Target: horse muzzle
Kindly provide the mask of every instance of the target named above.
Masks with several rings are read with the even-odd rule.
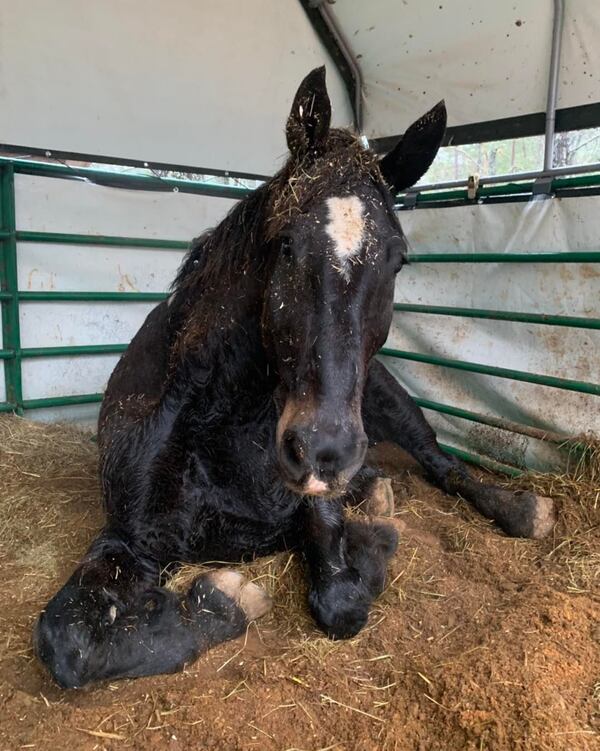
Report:
[[[316,424],[300,425],[289,424],[282,433],[278,441],[278,451],[280,468],[285,482],[295,492],[304,495],[327,497],[338,497],[344,493],[349,482],[363,464],[367,448],[367,438],[362,428],[358,429],[324,426]]]

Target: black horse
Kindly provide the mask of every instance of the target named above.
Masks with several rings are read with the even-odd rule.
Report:
[[[475,481],[462,463],[442,452],[420,410],[374,355],[386,340],[392,318],[395,277],[405,261],[406,243],[393,208],[393,194],[414,184],[431,165],[445,132],[446,113],[443,101],[410,127],[392,152],[380,160],[348,131],[332,129],[323,67],[307,75],[296,94],[286,128],[290,159],[276,176],[236,205],[219,226],[195,240],[174,282],[171,297],[151,312],[111,375],[99,418],[100,467],[107,524],[67,583],[49,603],[35,625],[35,652],[62,687],[79,687],[93,680],[174,672],[213,645],[238,636],[271,605],[265,592],[233,570],[219,569],[199,577],[184,597],[160,586],[162,570],[179,562],[235,561],[284,549],[301,550],[309,576],[309,607],[318,625],[332,638],[352,637],[365,625],[372,600],[383,590],[387,563],[397,544],[395,528],[383,519],[346,520],[343,507],[362,503],[381,513],[390,501],[385,480],[364,464],[367,445],[394,440],[417,459],[437,486],[463,497],[512,536],[541,537],[553,527],[552,501],[526,493],[517,494]]]

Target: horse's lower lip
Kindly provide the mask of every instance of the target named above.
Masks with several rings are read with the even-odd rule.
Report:
[[[292,480],[284,476],[283,479],[286,486],[295,493],[302,496],[311,496],[325,498],[339,498],[343,493],[347,483],[342,483],[338,481],[323,483],[323,487],[314,486],[310,487],[307,483],[306,477],[301,481]]]
[[[328,493],[330,489],[329,484],[319,479],[312,473],[305,482],[304,485],[304,492],[308,495],[324,495]]]

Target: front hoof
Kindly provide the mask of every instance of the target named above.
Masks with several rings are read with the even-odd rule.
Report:
[[[390,478],[385,478],[377,477],[374,480],[366,500],[365,507],[366,513],[371,516],[392,517],[395,509],[394,504],[394,494],[392,486],[392,482]]]

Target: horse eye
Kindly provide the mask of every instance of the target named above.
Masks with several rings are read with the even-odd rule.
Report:
[[[288,235],[284,235],[281,239],[280,250],[283,254],[289,257],[294,244],[293,238]]]
[[[395,237],[387,244],[386,253],[388,262],[393,266],[394,273],[398,273],[406,262],[407,264],[406,245],[402,238]]]

